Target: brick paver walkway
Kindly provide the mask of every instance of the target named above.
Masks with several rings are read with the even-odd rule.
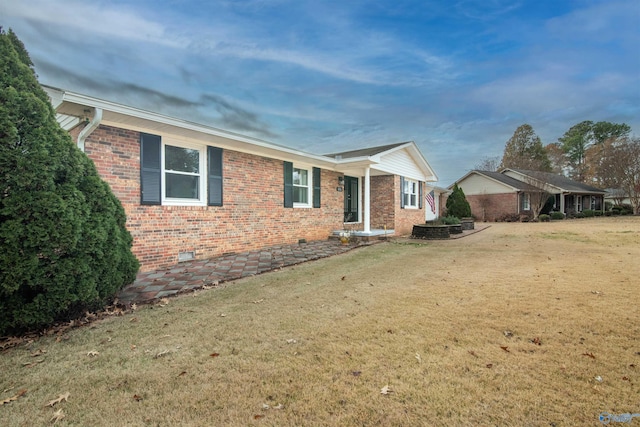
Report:
[[[118,295],[118,300],[124,304],[140,303],[208,286],[214,286],[220,283],[262,273],[280,268],[347,252],[352,249],[377,243],[382,240],[363,241],[356,244],[343,245],[336,239],[296,244],[275,246],[252,251],[205,260],[185,262],[166,269],[142,273],[138,273],[135,282],[122,289]],[[462,234],[450,235],[452,239],[463,237],[485,229],[489,225],[483,225],[473,230],[465,230]],[[421,240],[410,240],[415,243]]]
[[[284,267],[347,252],[355,248],[369,245],[380,241],[361,242],[357,244],[342,245],[337,239],[296,244],[275,246],[238,254],[229,255],[211,259],[185,262],[166,269],[142,273],[138,273],[135,282],[122,289],[118,295],[118,300],[123,303],[139,303],[180,293],[201,288],[205,286],[213,286],[223,282],[258,274]]]

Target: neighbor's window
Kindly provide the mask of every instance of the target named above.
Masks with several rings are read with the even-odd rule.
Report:
[[[404,182],[404,191],[403,189],[404,207],[407,208],[418,208],[418,182],[413,180],[407,179],[405,177]]]
[[[522,209],[523,211],[527,211],[531,210],[530,203],[530,194],[526,193],[525,192],[522,196],[523,198]]]
[[[205,156],[204,147],[200,149],[184,146],[164,144],[163,149],[163,202],[170,204],[206,204],[205,180]]]
[[[293,168],[293,200],[294,204],[301,205],[309,206],[310,194],[310,189],[311,189],[309,177],[309,170],[305,169],[297,168]]]

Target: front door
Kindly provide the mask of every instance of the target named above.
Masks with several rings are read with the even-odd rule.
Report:
[[[353,222],[358,222],[359,218],[359,196],[358,192],[359,184],[359,180],[355,177],[345,176],[344,193],[344,223]]]

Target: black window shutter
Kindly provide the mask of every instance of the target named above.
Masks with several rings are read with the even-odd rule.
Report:
[[[321,208],[321,169],[314,167],[313,170],[313,208]]]
[[[284,161],[284,208],[293,208],[293,163]]]
[[[423,207],[423,183],[420,181],[418,181],[419,191],[419,209],[422,209]]]
[[[223,183],[222,160],[223,150],[220,148],[208,146],[207,151],[208,177],[208,206],[223,206]]]
[[[404,198],[404,177],[401,176],[400,179],[400,204],[401,208],[403,208],[405,207]]]
[[[140,135],[140,144],[141,150],[140,154],[141,162],[141,204],[146,205],[161,205],[161,136],[142,133]]]

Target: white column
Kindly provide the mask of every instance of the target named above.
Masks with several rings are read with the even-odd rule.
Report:
[[[370,225],[370,168],[368,165],[365,169],[364,195],[364,230],[363,228],[364,233],[370,233],[371,230]]]

